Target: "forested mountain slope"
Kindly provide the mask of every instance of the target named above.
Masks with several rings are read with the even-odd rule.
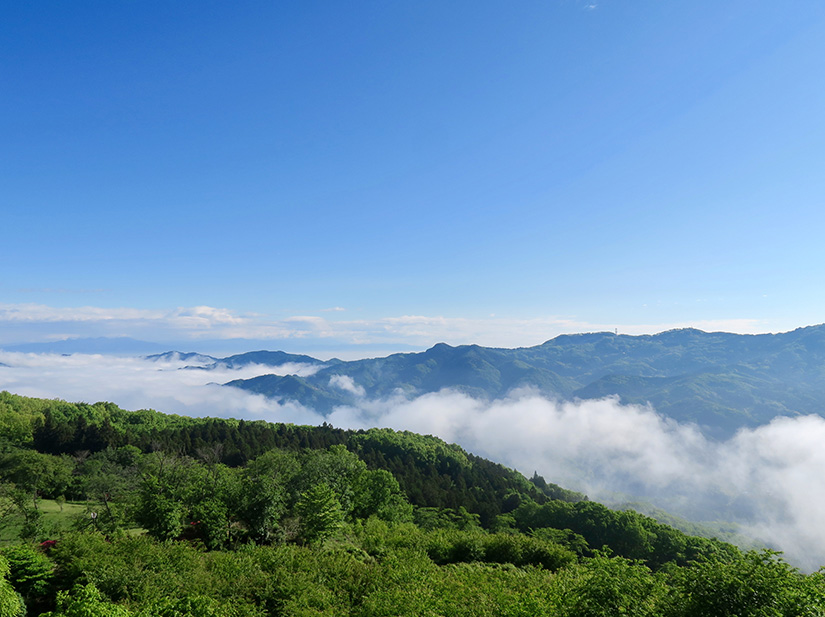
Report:
[[[825,609],[825,575],[803,575],[770,552],[744,553],[726,543],[687,535],[635,512],[611,510],[535,476],[531,479],[432,437],[383,429],[360,431],[166,415],[152,410],[126,411],[111,403],[83,404],[28,398],[2,392],[0,396],[0,520],[4,534],[14,528],[20,539],[0,547],[0,613],[5,617],[35,616],[202,617],[449,615],[473,616],[553,614],[566,617],[621,614],[649,617],[761,615],[803,616]],[[67,499],[76,515],[59,515]]]
[[[477,397],[499,398],[520,387],[531,387],[550,397],[564,399],[618,396],[623,403],[653,404],[658,411],[677,420],[698,423],[710,436],[726,436],[743,426],[758,426],[778,415],[825,414],[825,326],[820,325],[778,334],[750,335],[708,333],[692,329],[673,330],[655,335],[635,336],[600,333],[559,336],[536,347],[512,349],[487,348],[474,345],[453,347],[441,343],[426,351],[348,362],[336,361],[305,377],[266,375],[251,379],[230,381],[228,385],[284,400],[292,400],[326,413],[338,405],[356,405],[360,397],[383,398],[401,394],[409,397],[451,388]]]

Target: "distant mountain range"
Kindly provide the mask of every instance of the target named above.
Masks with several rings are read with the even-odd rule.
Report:
[[[356,405],[361,398],[381,398],[399,394],[412,397],[449,388],[488,400],[504,396],[516,388],[531,387],[546,396],[564,400],[618,396],[623,403],[652,404],[658,412],[680,421],[697,423],[709,436],[726,437],[741,427],[762,425],[778,415],[825,414],[825,326],[819,325],[778,334],[742,335],[686,329],[674,330],[654,335],[636,336],[597,333],[560,336],[534,347],[511,349],[489,348],[472,345],[454,347],[441,343],[423,352],[344,362],[336,359],[328,362],[281,352],[253,352],[215,361],[231,368],[250,363],[277,365],[288,363],[316,363],[321,368],[311,376],[269,375],[232,381],[224,384],[277,399],[295,401],[325,413],[340,405]]]
[[[221,369],[236,369],[255,364],[259,365],[277,367],[293,364],[315,366],[328,366],[342,363],[341,360],[333,359],[325,362],[307,355],[292,354],[281,351],[266,351],[262,350],[238,354],[223,358],[218,358],[200,353],[171,351],[163,353],[146,356],[147,360],[158,362],[189,362],[193,364],[184,368],[210,370]]]
[[[642,336],[601,333],[562,335],[535,347],[508,349],[467,345],[454,347],[441,343],[425,351],[352,361],[322,360],[310,356],[279,351],[254,351],[221,358],[193,352],[166,351],[145,357],[152,362],[185,362],[191,370],[235,369],[253,364],[280,367],[279,373],[232,381],[224,384],[280,400],[297,402],[325,414],[342,405],[356,405],[363,399],[378,399],[399,395],[413,397],[449,388],[486,400],[501,398],[517,388],[529,387],[543,395],[561,400],[594,399],[615,395],[624,403],[651,404],[658,412],[682,422],[696,422],[708,436],[727,437],[741,427],[759,426],[780,415],[817,414],[825,416],[825,324],[777,334],[746,335],[683,329]],[[5,350],[47,353],[144,353],[158,352],[158,344],[124,338],[95,338],[11,346]]]
[[[198,366],[216,363],[218,359],[212,356],[195,352],[189,352],[169,351],[167,352],[146,356],[145,359],[150,361],[159,363],[164,362],[188,362]]]
[[[0,350],[12,352],[36,353],[128,355],[139,355],[154,354],[162,357],[170,349],[178,349],[189,346],[191,342],[182,341],[161,343],[136,339],[128,337],[75,337],[55,341],[6,344],[0,343]],[[402,351],[420,351],[421,347],[413,346],[401,343],[382,343],[370,344],[367,354],[363,345],[329,341],[327,344],[322,341],[301,341],[301,351],[326,356],[330,354],[354,354],[358,357],[369,355],[379,355]],[[233,339],[198,339],[198,348],[211,354],[236,354],[241,355],[244,350],[268,347],[271,349],[280,347],[289,348],[297,345],[295,340],[254,339],[237,338]]]
[[[50,353],[71,354],[75,353],[88,354],[117,354],[121,355],[134,354],[146,354],[161,351],[166,347],[161,344],[139,340],[127,337],[95,337],[91,338],[72,338],[48,342],[25,343],[10,345],[5,345],[1,348],[6,351],[28,353]]]

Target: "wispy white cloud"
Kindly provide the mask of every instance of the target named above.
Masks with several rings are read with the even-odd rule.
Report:
[[[130,308],[104,308],[88,306],[84,307],[60,308],[37,304],[0,304],[0,322],[41,322],[45,323],[68,322],[95,322],[121,320],[127,321],[142,320],[155,320],[163,317],[164,312]]]
[[[363,387],[355,383],[352,377],[347,375],[332,375],[329,381],[330,386],[338,388],[351,393],[362,398],[365,394],[365,391]]]
[[[0,389],[28,396],[90,402],[111,401],[127,409],[153,408],[164,412],[195,416],[242,417],[309,424],[321,422],[321,416],[297,404],[287,403],[281,404],[258,395],[218,385],[236,379],[246,379],[265,374],[310,374],[318,368],[294,363],[278,367],[251,365],[238,369],[229,369],[220,365],[214,370],[183,370],[190,362],[177,359],[165,362],[152,362],[144,359],[81,354],[66,356],[54,354],[31,354],[0,352],[0,362],[9,366],[0,368]]]
[[[207,306],[197,306],[190,308],[178,308],[172,311],[165,316],[172,323],[186,329],[207,329],[222,326],[236,326],[248,322],[250,318],[246,317],[238,316],[228,309],[219,308],[215,308]]]
[[[531,318],[517,318],[495,315],[479,318],[447,316],[407,315],[362,319],[344,319],[318,315],[299,315],[278,319],[255,313],[241,313],[232,309],[206,306],[180,307],[169,309],[106,308],[90,306],[62,308],[38,304],[0,304],[0,343],[33,342],[73,337],[126,336],[151,340],[191,340],[193,344],[202,339],[263,339],[307,341],[352,345],[394,344],[427,347],[437,342],[446,342],[453,345],[470,343],[502,347],[532,346],[563,333],[617,330],[623,334],[646,334],[679,327],[686,327],[744,333],[767,331],[766,324],[754,319],[737,319],[650,324],[593,323],[568,317],[551,315]]]

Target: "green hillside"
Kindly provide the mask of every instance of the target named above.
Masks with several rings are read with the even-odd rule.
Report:
[[[0,613],[4,615],[184,617],[457,615],[625,615],[674,617],[692,615],[813,615],[825,610],[825,574],[803,575],[770,552],[744,552],[718,540],[691,536],[632,510],[614,511],[534,475],[532,479],[432,437],[383,429],[361,431],[166,415],[152,410],[126,411],[110,403],[86,404],[28,398],[4,392],[0,394],[0,520],[5,531],[17,535],[0,548]]]

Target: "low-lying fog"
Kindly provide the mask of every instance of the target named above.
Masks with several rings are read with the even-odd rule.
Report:
[[[818,416],[781,418],[757,429],[743,430],[724,443],[708,441],[695,427],[664,419],[651,408],[621,405],[614,399],[565,403],[548,400],[528,390],[515,392],[502,401],[482,401],[448,390],[412,399],[363,400],[357,407],[337,408],[328,418],[293,403],[281,404],[258,395],[216,384],[263,374],[310,374],[314,367],[295,365],[278,367],[251,366],[237,370],[182,370],[184,362],[155,363],[142,359],[92,355],[59,356],[0,352],[0,385],[0,389],[23,395],[86,402],[111,401],[126,409],[152,408],[163,412],[200,416],[216,416],[311,424],[327,421],[341,428],[389,427],[431,434],[530,475],[535,471],[560,486],[583,491],[595,500],[613,500],[621,493],[638,496],[699,521],[723,515],[743,525],[742,532],[784,551],[788,560],[810,572],[825,562],[825,419]],[[336,384],[357,393],[364,392],[357,383],[343,382]]]

